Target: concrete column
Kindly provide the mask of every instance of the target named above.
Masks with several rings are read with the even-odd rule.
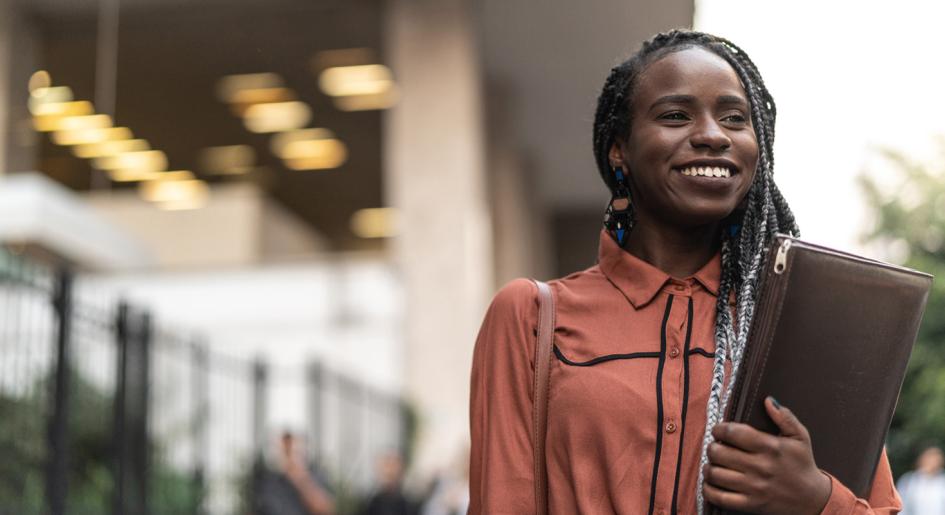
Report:
[[[10,91],[11,67],[10,63],[13,39],[12,33],[13,29],[12,22],[14,8],[9,0],[0,0],[0,176],[8,172],[7,148],[10,134]]]
[[[493,259],[485,167],[481,77],[471,0],[391,0],[388,5],[387,56],[403,94],[400,103],[386,114],[384,140],[386,193],[389,204],[402,210],[404,231],[392,243],[405,283],[407,295],[405,338],[407,395],[419,410],[421,430],[415,464],[420,475],[455,461],[466,449],[468,438],[468,394],[472,347],[485,309],[493,290]]]

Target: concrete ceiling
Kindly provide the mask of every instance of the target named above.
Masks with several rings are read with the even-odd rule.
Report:
[[[484,60],[490,92],[509,96],[501,102],[506,111],[501,118],[531,164],[541,197],[555,209],[602,209],[607,196],[605,188],[598,178],[591,148],[592,121],[597,97],[610,68],[634,51],[646,39],[658,31],[692,26],[693,0],[616,0],[558,1],[480,0]]]

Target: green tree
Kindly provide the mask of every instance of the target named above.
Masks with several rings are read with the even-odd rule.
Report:
[[[897,255],[903,265],[932,274],[938,278],[933,284],[925,315],[909,365],[887,443],[894,474],[898,476],[910,469],[917,454],[923,446],[931,444],[945,446],[945,164],[945,160],[938,160],[935,166],[914,161],[902,153],[886,149],[879,153],[895,172],[881,180],[873,179],[864,174],[860,178],[861,187],[875,215],[875,225],[865,236],[865,241],[885,246]],[[945,138],[941,142],[941,155],[945,158]]]

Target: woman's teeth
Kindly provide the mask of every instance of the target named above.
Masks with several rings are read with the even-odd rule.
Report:
[[[731,176],[731,172],[728,168],[720,167],[689,167],[679,170],[683,175],[694,176],[719,177],[725,177],[727,178]]]

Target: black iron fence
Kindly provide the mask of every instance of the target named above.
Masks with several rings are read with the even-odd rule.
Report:
[[[190,514],[252,514],[254,469],[266,463],[263,457],[270,438],[267,416],[270,401],[283,388],[301,389],[311,456],[345,492],[358,492],[369,488],[372,461],[381,451],[405,449],[405,421],[403,401],[314,362],[276,371],[264,361],[240,359],[212,351],[207,342],[169,329],[147,311],[107,295],[94,296],[77,286],[70,269],[43,267],[0,248],[0,515],[61,514],[169,515]]]

